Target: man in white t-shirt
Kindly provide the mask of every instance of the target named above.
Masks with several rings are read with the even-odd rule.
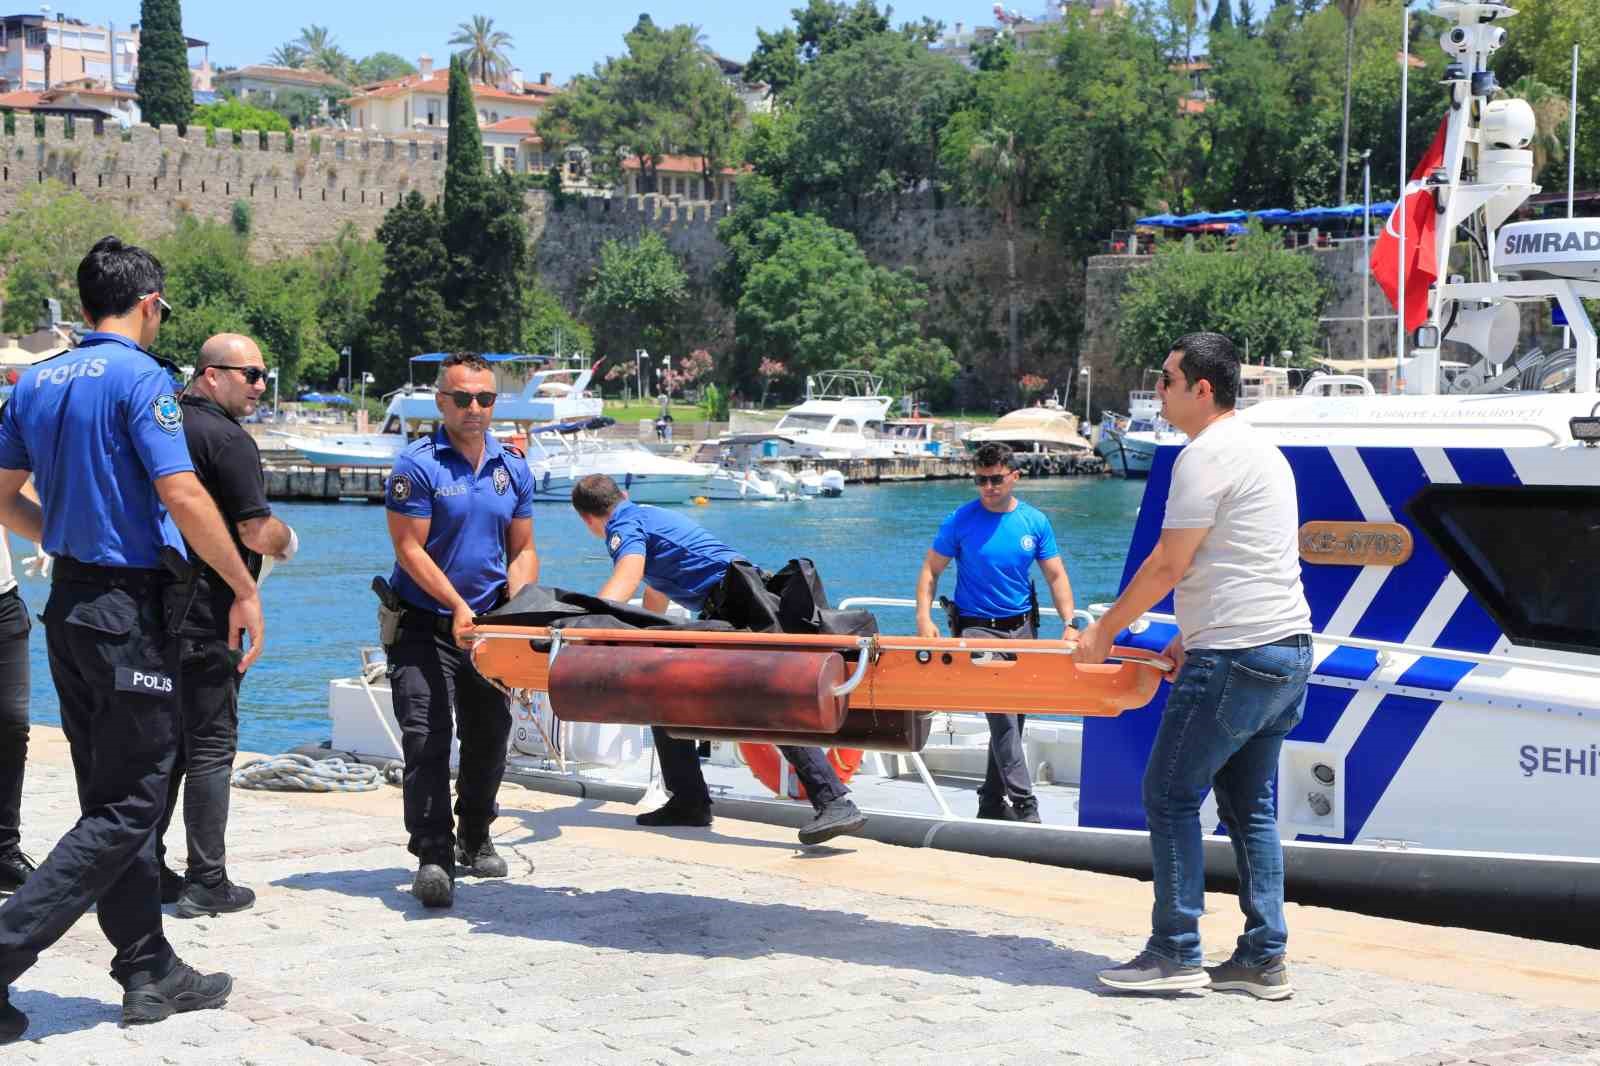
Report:
[[[1299,577],[1297,500],[1292,472],[1277,446],[1234,413],[1240,370],[1233,343],[1218,333],[1195,333],[1173,343],[1158,388],[1165,418],[1191,438],[1173,466],[1161,537],[1115,604],[1082,634],[1075,659],[1082,664],[1104,661],[1114,637],[1173,590],[1179,633],[1165,650],[1177,667],[1142,784],[1153,855],[1153,932],[1143,951],[1130,963],[1099,973],[1100,982],[1120,990],[1143,991],[1210,987],[1279,1000],[1292,994],[1284,959],[1288,934],[1283,912],[1283,856],[1276,824],[1274,783],[1282,741],[1301,719],[1311,664],[1310,614]],[[1245,929],[1229,962],[1203,969],[1198,922],[1204,908],[1204,860],[1199,808],[1211,789],[1235,851]]]

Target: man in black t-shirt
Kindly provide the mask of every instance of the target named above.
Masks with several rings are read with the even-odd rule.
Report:
[[[162,901],[177,903],[177,916],[188,918],[243,910],[254,904],[254,893],[226,878],[225,839],[231,773],[237,749],[239,674],[236,669],[238,653],[229,649],[227,621],[234,596],[229,586],[191,552],[196,568],[195,593],[181,632],[183,743],[172,777],[158,842],[163,841],[177,805],[180,784],[187,775],[183,806],[188,849],[187,877],[181,878],[166,866],[164,842],[157,845],[162,854]],[[258,447],[237,420],[252,413],[265,389],[266,369],[258,345],[243,335],[219,334],[201,348],[195,375],[182,397],[183,428],[197,476],[213,498],[251,574],[259,579],[264,554],[286,562],[299,546],[294,531],[270,513]]]

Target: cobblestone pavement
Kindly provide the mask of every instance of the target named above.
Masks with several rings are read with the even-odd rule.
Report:
[[[413,899],[396,791],[353,799],[235,793],[229,872],[261,893],[254,911],[166,925],[184,959],[236,975],[229,1007],[127,1031],[117,1026],[120,991],[107,975],[110,949],[87,916],[13,988],[13,1002],[33,1018],[28,1040],[0,1049],[0,1063],[100,1064],[458,1064],[714,1062],[880,1063],[949,1062],[1560,1064],[1600,1064],[1600,994],[1552,1007],[1550,997],[1501,995],[1425,983],[1444,972],[1437,959],[1419,958],[1415,981],[1312,962],[1291,962],[1296,996],[1279,1004],[1223,993],[1144,997],[1101,994],[1093,972],[1138,951],[1137,927],[1109,932],[1026,915],[1050,912],[1050,897],[998,907],[983,892],[964,903],[960,881],[923,893],[922,852],[867,843],[804,852],[784,831],[720,819],[715,830],[654,834],[631,827],[632,810],[507,789],[497,833],[512,872],[506,881],[459,881],[454,910],[426,913]],[[41,855],[76,814],[66,767],[36,760],[29,767],[23,833]],[[829,880],[869,851],[896,864],[874,891]],[[1148,912],[1148,885],[1104,878],[1135,912]]]

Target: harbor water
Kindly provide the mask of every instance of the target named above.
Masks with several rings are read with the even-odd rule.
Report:
[[[393,558],[382,507],[355,503],[278,504],[274,511],[298,531],[302,548],[295,561],[275,569],[262,588],[268,626],[265,654],[246,679],[241,696],[240,749],[274,753],[328,738],[327,681],[357,673],[360,647],[376,645],[376,600],[369,588],[372,577],[392,570]],[[919,566],[941,518],[975,494],[969,481],[850,486],[842,498],[776,503],[722,502],[687,508],[694,518],[763,567],[775,569],[794,556],[813,558],[834,603],[848,596],[912,597]],[[1114,596],[1144,485],[1117,479],[1060,478],[1023,481],[1017,494],[1048,515],[1064,553],[1078,606]],[[611,568],[603,543],[589,534],[568,506],[541,505],[533,512],[542,583],[589,592],[597,588]],[[32,720],[59,725],[56,695],[49,679],[42,625],[32,633]],[[48,584],[20,574],[20,561],[33,547],[12,536],[22,592],[35,616],[43,607]],[[880,623],[886,631],[911,632],[911,611],[880,611]],[[955,587],[952,573],[939,586],[946,594]],[[1048,594],[1039,581],[1041,597],[1048,607]]]

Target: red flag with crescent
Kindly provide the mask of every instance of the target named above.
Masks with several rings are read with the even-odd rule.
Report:
[[[1427,319],[1430,285],[1437,280],[1439,270],[1435,249],[1437,222],[1435,193],[1425,185],[1426,176],[1443,164],[1448,122],[1447,118],[1441,124],[1433,140],[1413,171],[1401,199],[1392,212],[1375,244],[1370,260],[1370,269],[1391,304],[1398,308],[1400,271],[1405,271],[1406,287],[1405,329],[1410,332]],[[1405,212],[1405,239],[1402,247],[1399,229],[1401,212]]]

